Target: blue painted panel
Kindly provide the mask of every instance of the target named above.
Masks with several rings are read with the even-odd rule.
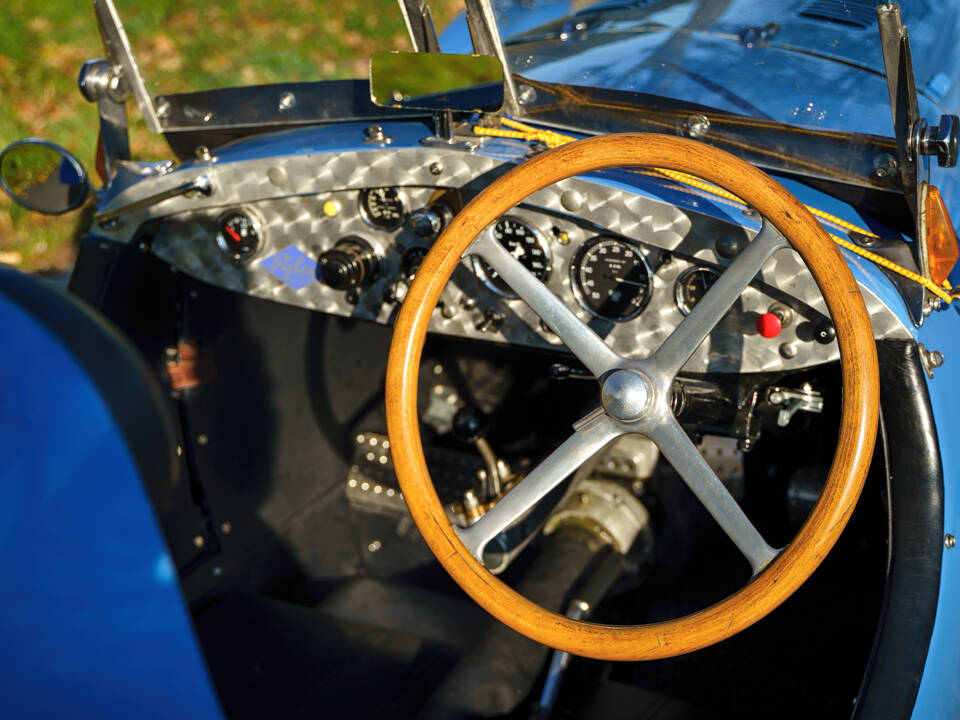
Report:
[[[216,718],[222,717],[181,596],[175,569],[121,433],[84,371],[46,329],[5,298],[0,296],[0,332],[3,338],[0,368],[0,638],[0,711],[5,717]]]
[[[955,536],[960,535],[960,442],[960,368],[960,307],[951,307],[928,317],[920,332],[920,339],[928,348],[943,351],[945,363],[928,382],[934,416],[938,430],[944,477],[944,531]],[[960,545],[949,550],[944,547],[938,609],[926,664],[912,718],[916,720],[951,719],[960,717],[960,614],[958,602],[960,595]]]

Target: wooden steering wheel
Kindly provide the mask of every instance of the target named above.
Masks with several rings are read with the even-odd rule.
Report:
[[[386,383],[387,420],[394,464],[411,515],[427,544],[452,578],[483,608],[516,631],[553,648],[596,659],[637,661],[675,656],[714,644],[752,625],[787,599],[815,570],[842,532],[860,495],[874,447],[878,413],[878,363],[870,322],[858,286],[836,247],[807,209],[777,182],[749,164],[721,150],[686,139],[652,134],[619,134],[584,139],[544,153],[521,164],[489,185],[457,215],[424,259],[397,318],[389,356]],[[789,244],[801,254],[823,294],[835,326],[842,368],[842,418],[835,455],[821,497],[794,540],[780,552],[767,544],[711,470],[670,411],[670,388],[675,376],[773,253]],[[748,585],[714,606],[670,621],[634,626],[609,626],[570,619],[535,605],[489,573],[480,563],[483,547],[610,441],[626,433],[639,433],[651,439],[753,566],[754,578]],[[655,353],[644,359],[620,357],[484,229],[525,197],[561,179],[617,165],[659,167],[692,174],[733,192],[764,216],[762,228]],[[600,407],[574,425],[574,433],[470,528],[454,530],[431,483],[422,448],[417,411],[418,368],[430,318],[443,288],[463,256],[478,254],[543,320],[600,382]]]

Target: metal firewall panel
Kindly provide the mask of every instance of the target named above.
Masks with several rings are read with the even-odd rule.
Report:
[[[6,341],[0,364],[0,452],[4,469],[0,492],[0,636],[0,702],[5,717],[214,718],[222,717],[181,596],[175,569],[122,434],[87,373],[51,334],[18,306],[0,296],[0,326]]]

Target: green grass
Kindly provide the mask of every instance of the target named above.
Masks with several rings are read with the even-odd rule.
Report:
[[[222,0],[115,0],[141,67],[154,94],[263,83],[367,76],[369,54],[378,49],[411,49],[395,0]],[[92,7],[84,0],[3,0],[0,9],[0,147],[23,137],[41,137],[61,144],[76,155],[93,175],[98,126],[96,105],[85,102],[76,87],[76,76],[84,60],[104,56]],[[39,272],[64,270],[73,263],[75,240],[89,220],[90,211],[52,217],[27,212],[0,191],[0,262]],[[146,132],[134,102],[128,102],[134,160],[158,160],[172,157],[162,138]],[[430,6],[440,28],[463,6],[458,0],[433,0]]]

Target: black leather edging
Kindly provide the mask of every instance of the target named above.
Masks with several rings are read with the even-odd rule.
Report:
[[[85,370],[99,391],[125,439],[149,496],[157,503],[168,495],[175,482],[175,434],[172,422],[164,408],[160,389],[145,363],[130,342],[93,308],[55,287],[17,271],[0,268],[0,294],[12,300],[54,334]]]
[[[925,663],[938,603],[943,542],[943,478],[937,433],[917,345],[913,341],[883,340],[877,343],[880,366],[881,412],[889,444],[889,511],[891,518],[890,559],[882,611],[872,651],[853,716],[854,720],[907,720],[912,714]]]

